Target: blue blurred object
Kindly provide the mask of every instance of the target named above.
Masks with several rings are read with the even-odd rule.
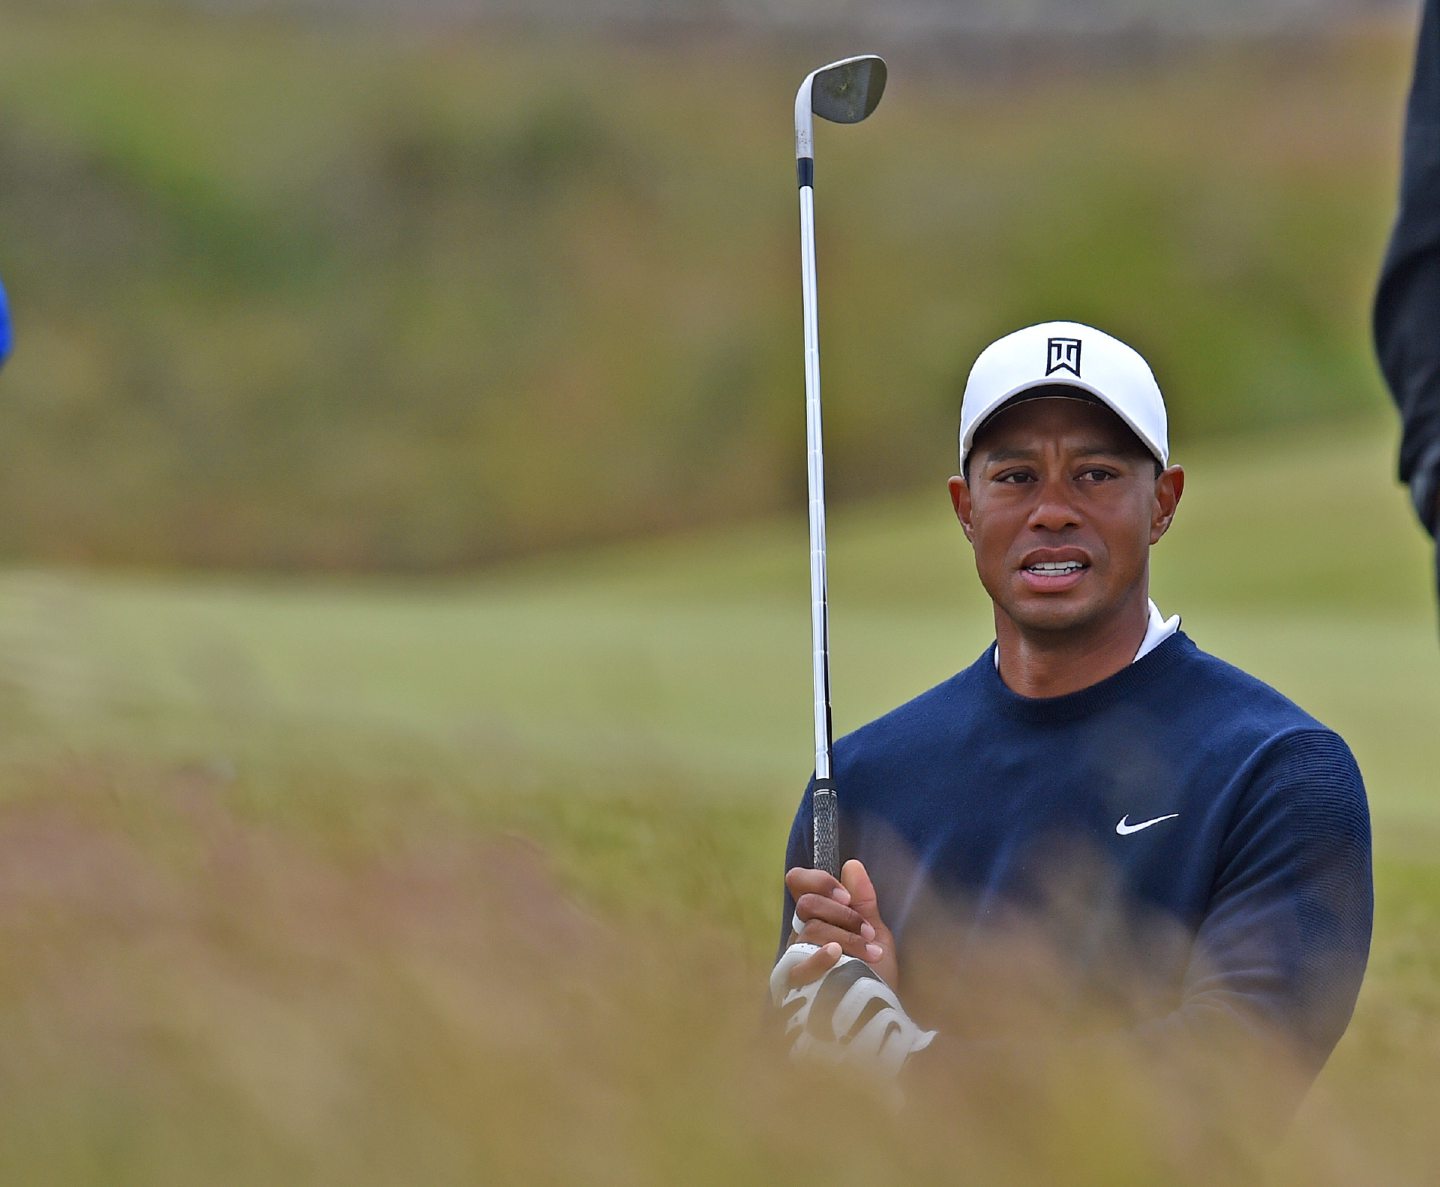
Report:
[[[0,368],[4,363],[10,353],[12,345],[12,334],[4,286],[0,283]]]

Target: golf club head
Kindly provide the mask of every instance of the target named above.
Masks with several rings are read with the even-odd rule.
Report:
[[[812,74],[811,107],[815,114],[831,122],[850,124],[861,122],[876,109],[884,92],[888,70],[883,59],[875,55],[863,55],[841,60],[821,68]]]

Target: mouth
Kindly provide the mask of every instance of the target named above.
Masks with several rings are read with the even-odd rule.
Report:
[[[1070,589],[1082,581],[1091,567],[1090,561],[1078,550],[1067,550],[1057,555],[1055,549],[1047,555],[1043,552],[1023,558],[1019,571],[1022,583],[1034,592],[1049,593],[1059,593]]]

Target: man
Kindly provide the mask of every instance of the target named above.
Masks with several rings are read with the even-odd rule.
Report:
[[[1401,416],[1402,432],[1399,454],[1399,477],[1408,485],[1416,512],[1427,532],[1434,538],[1440,525],[1440,15],[1433,0],[1425,0],[1405,123],[1399,211],[1383,264],[1373,312],[1373,333],[1381,368]]]
[[[1268,686],[1202,651],[1148,597],[1149,551],[1170,529],[1185,487],[1183,470],[1169,464],[1166,409],[1149,365],[1132,348],[1087,325],[1059,321],[1020,329],[988,347],[973,364],[962,402],[958,475],[948,480],[953,507],[993,606],[997,642],[964,671],[836,743],[842,880],[810,868],[810,791],[802,801],[788,844],[783,949],[771,981],[797,1051],[838,1060],[865,1058],[884,1070],[974,1062],[977,1053],[1120,1042],[1164,1065],[1217,1052],[1294,1060],[1302,1086],[1319,1070],[1349,1021],[1367,959],[1372,912],[1368,810],[1361,776],[1344,741]]]

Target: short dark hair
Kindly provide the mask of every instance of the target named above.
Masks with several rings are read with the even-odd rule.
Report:
[[[1157,479],[1164,471],[1164,466],[1159,459],[1155,457],[1146,450],[1147,456],[1149,456],[1152,462],[1154,470],[1154,475]],[[969,477],[969,470],[970,462],[974,452],[973,447],[970,454],[966,457],[961,469],[961,475],[968,483]]]

